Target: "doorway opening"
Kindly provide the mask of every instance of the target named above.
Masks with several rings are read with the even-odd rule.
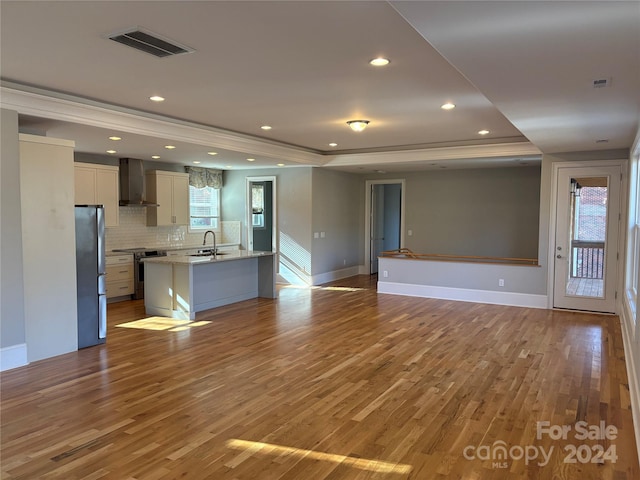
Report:
[[[388,180],[366,181],[365,213],[365,269],[372,275],[378,273],[378,257],[382,251],[399,249],[404,246],[405,179],[398,180]]]
[[[247,249],[258,251],[277,251],[277,223],[276,192],[276,176],[269,176],[267,177],[247,177],[246,189],[247,195]]]

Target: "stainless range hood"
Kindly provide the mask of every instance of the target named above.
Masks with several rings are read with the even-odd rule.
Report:
[[[121,158],[119,167],[120,189],[120,206],[126,206],[157,207],[158,204],[145,201],[145,181],[143,164],[142,160],[130,158]]]

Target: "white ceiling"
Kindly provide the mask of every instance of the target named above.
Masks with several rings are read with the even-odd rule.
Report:
[[[156,153],[163,161],[226,168],[251,168],[281,164],[326,166],[357,172],[452,168],[530,163],[542,153],[630,148],[638,128],[640,100],[640,2],[553,2],[523,1],[505,2],[255,1],[25,2],[4,0],[0,3],[2,106],[19,111],[22,130],[75,140],[79,152],[101,154],[113,147],[116,156],[148,159]],[[137,25],[195,49],[194,53],[160,59],[108,40],[106,34]],[[370,125],[362,134],[349,131],[346,120],[368,118]],[[388,67],[374,68],[367,61],[380,55],[392,60]],[[611,87],[593,89],[593,79],[611,78]],[[166,102],[155,104],[147,99],[154,94],[165,96]],[[439,108],[448,100],[458,106],[450,112]],[[114,143],[106,137],[116,134],[124,139]],[[476,133],[483,128],[492,132],[484,138]],[[177,145],[174,151],[163,149],[166,144]],[[259,128],[267,123],[273,127],[269,132]]]

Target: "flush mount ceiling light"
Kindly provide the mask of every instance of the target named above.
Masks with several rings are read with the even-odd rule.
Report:
[[[163,97],[154,95],[154,96],[149,97],[150,100],[156,102],[162,102],[166,99]]]
[[[378,57],[378,58],[371,59],[369,63],[373,66],[385,66],[389,64],[390,60],[386,58]]]
[[[457,106],[454,104],[449,102],[444,104],[441,107],[441,109],[446,110],[451,110],[455,108]]]
[[[369,120],[352,120],[347,122],[351,129],[356,132],[360,132],[364,130],[370,122]]]

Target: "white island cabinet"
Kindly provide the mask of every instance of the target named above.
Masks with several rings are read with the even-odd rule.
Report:
[[[215,256],[178,256],[152,257],[144,260],[145,278],[144,287],[145,309],[147,314],[188,320],[194,320],[197,312],[257,297],[276,298],[277,294],[275,285],[276,271],[276,253],[240,250]]]

